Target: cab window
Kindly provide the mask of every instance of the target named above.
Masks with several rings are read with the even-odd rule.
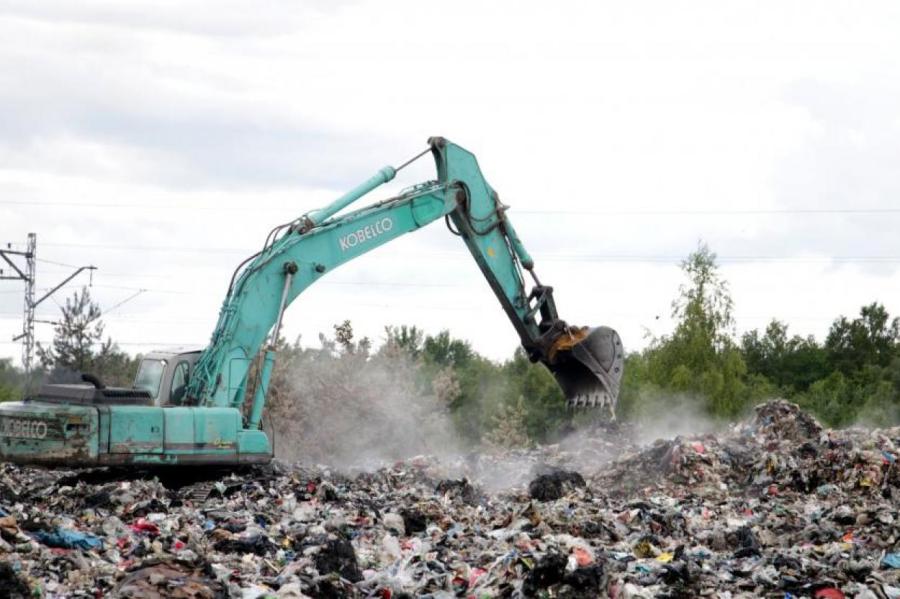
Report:
[[[173,374],[169,402],[172,405],[181,405],[184,399],[185,394],[189,378],[189,364],[185,361],[178,363]]]
[[[166,360],[144,359],[141,363],[135,379],[134,388],[148,391],[155,400],[158,395],[163,374],[165,370],[166,364]]]

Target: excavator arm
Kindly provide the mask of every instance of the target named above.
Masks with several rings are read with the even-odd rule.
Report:
[[[258,429],[275,355],[275,345],[285,308],[304,290],[337,267],[400,236],[445,217],[450,228],[462,238],[514,326],[531,361],[540,361],[554,373],[571,405],[604,405],[613,416],[623,365],[623,348],[618,335],[610,328],[571,327],[558,317],[551,287],[541,284],[534,273],[534,264],[517,235],[498,196],[483,177],[474,154],[442,138],[430,138],[428,147],[436,162],[437,180],[419,184],[395,197],[341,215],[337,214],[371,190],[393,179],[398,169],[387,167],[328,206],[273,229],[262,250],[251,257],[235,272],[210,342],[196,363],[187,391],[189,404],[211,407],[240,407],[244,403],[251,363],[265,346],[263,361],[246,427]],[[534,283],[529,289],[524,277],[526,271]]]
[[[261,250],[241,263],[233,276],[209,345],[203,351],[151,352],[143,360],[132,388],[105,387],[96,377],[84,377],[86,385],[44,384],[36,396],[0,404],[0,461],[63,467],[211,465],[266,464],[272,457],[271,442],[259,428],[284,310],[302,291],[340,265],[399,237],[443,218],[466,245],[515,328],[530,359],[549,367],[572,405],[605,405],[613,412],[622,373],[623,349],[618,336],[611,328],[572,327],[558,317],[551,287],[541,284],[534,272],[534,263],[520,241],[496,192],[487,184],[472,153],[441,138],[432,138],[422,156],[430,152],[436,162],[437,180],[419,184],[397,196],[354,211],[345,211],[353,202],[393,178],[400,168],[387,167],[329,205],[272,229]],[[262,356],[249,413],[243,411],[252,362]]]

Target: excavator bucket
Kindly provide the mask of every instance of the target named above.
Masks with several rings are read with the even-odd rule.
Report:
[[[618,397],[624,362],[624,352],[620,337],[612,328],[603,326],[594,328],[587,327],[570,329],[569,333],[561,337],[555,345],[551,369],[566,397],[570,407],[593,407],[608,408],[611,418],[615,420],[615,408]]]

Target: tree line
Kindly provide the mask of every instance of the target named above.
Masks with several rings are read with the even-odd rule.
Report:
[[[857,317],[840,316],[833,321],[821,343],[813,336],[790,335],[788,325],[774,318],[763,330],[751,330],[738,338],[734,333],[733,304],[727,282],[721,276],[714,253],[703,243],[680,265],[687,279],[672,307],[677,325],[672,333],[653,340],[644,351],[631,353],[626,360],[626,377],[620,407],[625,418],[662,409],[674,395],[694,398],[711,417],[734,418],[756,403],[776,396],[793,400],[831,426],[843,426],[859,422],[878,426],[900,422],[900,319],[891,317],[883,305],[877,302],[862,306]]]
[[[891,317],[883,305],[876,302],[863,306],[856,317],[838,316],[822,337],[791,335],[787,324],[774,319],[764,328],[736,335],[733,314],[734,302],[712,251],[703,243],[680,264],[685,277],[671,308],[675,323],[672,332],[650,340],[644,349],[628,353],[618,410],[620,420],[645,419],[687,401],[712,419],[733,420],[758,403],[778,396],[795,401],[832,427],[861,422],[880,426],[900,422],[900,319]],[[379,413],[401,410],[423,422],[450,424],[465,442],[517,446],[554,440],[588,416],[570,413],[552,375],[542,367],[531,364],[520,349],[505,361],[497,362],[478,353],[469,342],[454,337],[446,330],[431,335],[415,326],[388,326],[378,347],[368,338],[356,339],[351,322],[344,321],[329,335],[321,335],[317,347],[281,340],[270,392],[270,420],[292,430],[291,436],[314,436],[324,452],[331,432],[339,437],[353,427],[360,442],[376,442],[358,431],[379,420]],[[39,348],[42,378],[73,381],[82,372],[92,372],[109,384],[129,385],[139,360],[121,351],[111,338],[104,341],[101,314],[86,288],[66,300],[50,346]],[[0,401],[22,397],[23,373],[6,360],[0,362]],[[328,419],[335,425],[332,432],[321,422]],[[366,415],[362,420],[347,419],[353,413]],[[343,420],[331,411],[339,405]]]

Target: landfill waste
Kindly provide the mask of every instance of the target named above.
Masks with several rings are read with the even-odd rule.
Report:
[[[552,471],[538,476],[529,484],[529,495],[534,499],[541,501],[547,501],[558,500],[576,487],[585,487],[586,483],[582,475],[577,472],[558,469],[553,469]]]
[[[0,596],[6,597],[10,599],[23,599],[31,596],[31,590],[28,584],[18,574],[13,565],[5,562],[0,562]]]
[[[176,560],[157,562],[151,560],[139,566],[130,568],[116,588],[116,594],[123,597],[137,597],[153,599],[171,598],[176,599],[212,599],[225,598],[229,596],[223,584],[212,577],[212,573],[206,564],[197,567],[189,562]]]
[[[626,425],[598,436],[533,449],[463,455],[452,459],[417,456],[370,471],[336,471],[326,466],[280,463],[187,481],[157,472],[53,471],[0,464],[0,589],[9,596],[234,598],[291,597],[434,597],[607,597],[611,599],[713,597],[900,598],[900,476],[897,471],[900,428],[828,430],[794,404],[778,400],[758,406],[752,416],[724,431],[637,444]]]

